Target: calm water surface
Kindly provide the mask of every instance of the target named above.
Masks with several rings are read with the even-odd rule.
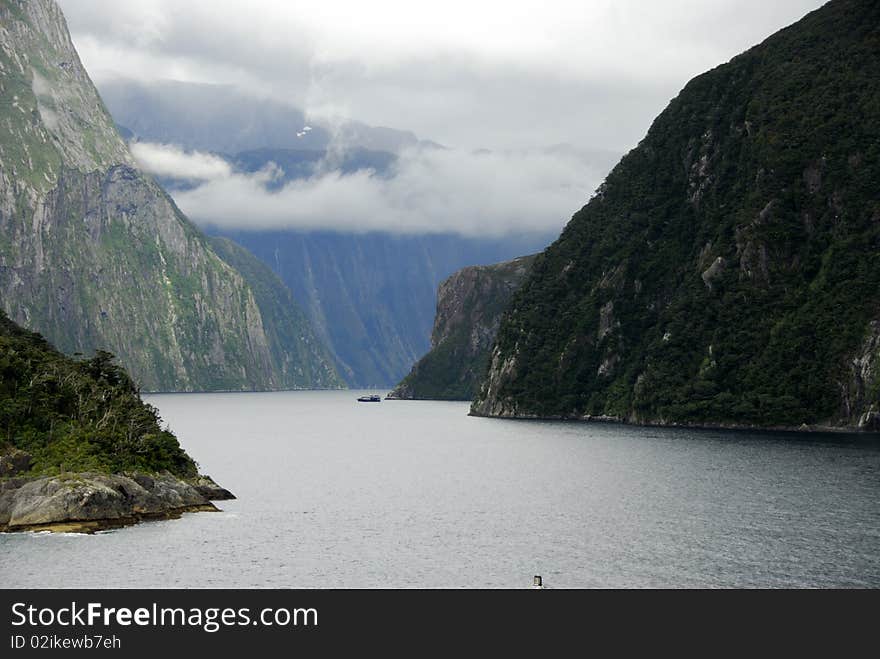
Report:
[[[259,394],[154,395],[148,397],[206,472],[238,495],[239,500],[219,503],[225,512],[186,515],[180,520],[149,523],[94,535],[0,534],[0,585],[19,587],[527,587],[536,573],[551,587],[880,587],[880,441],[862,436],[810,436],[639,428],[613,425],[489,420],[468,417],[464,403],[385,401],[376,405],[355,403],[358,392],[283,392]]]

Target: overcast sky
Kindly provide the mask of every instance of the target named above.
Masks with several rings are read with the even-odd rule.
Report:
[[[59,0],[84,64],[95,81],[121,76],[145,81],[161,79],[234,84],[250,95],[271,97],[305,110],[310,119],[345,118],[406,130],[463,152],[483,148],[514,153],[561,143],[585,149],[629,150],[643,137],[652,120],[691,77],[722,63],[823,4],[820,0],[512,0],[501,2],[447,0],[431,2],[372,0],[368,2],[273,0]],[[525,172],[505,178],[521,196],[496,212],[501,219],[520,206],[530,212],[541,207],[541,195],[547,195],[547,221],[561,227],[601,180],[593,172],[574,170],[556,180],[549,180],[567,164],[530,158],[528,162],[510,162]],[[466,184],[458,169],[483,177],[505,165],[487,158],[465,164],[455,157],[435,156],[429,167],[411,161],[414,173],[427,173],[421,198],[431,198],[440,206],[461,194],[473,192],[477,197],[457,203],[456,209],[477,205],[463,223],[479,220],[480,190],[427,190],[435,169],[452,186]],[[361,211],[394,214],[395,197],[414,198],[405,190],[391,191],[387,182],[353,180],[339,193],[364,194],[385,204]],[[206,208],[208,188],[180,204],[197,219],[230,206],[220,201],[216,208]],[[309,205],[320,218],[323,204],[337,199],[333,186],[309,188]],[[207,182],[240,183],[237,195],[260,189],[260,178],[244,181],[226,173]],[[278,198],[263,201],[266,224],[284,223]],[[291,189],[288,201],[305,200],[303,191]],[[540,177],[540,186],[528,186],[529,171]],[[428,211],[415,225],[434,220]],[[412,208],[397,208],[398,216],[413,212]],[[160,163],[182,155],[171,151]],[[324,214],[349,212],[335,207]]]
[[[165,78],[211,82],[234,82],[259,93],[268,93],[318,114],[337,114],[379,125],[412,130],[423,138],[463,148],[501,148],[565,143],[624,151],[640,140],[651,120],[691,77],[723,62],[824,3],[815,0],[508,0],[499,3],[475,0],[411,1],[186,0],[60,0],[85,66],[95,79],[111,71],[142,79]]]

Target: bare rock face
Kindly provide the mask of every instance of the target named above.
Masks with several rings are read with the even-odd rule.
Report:
[[[854,355],[848,359],[848,368],[844,373],[849,376],[840,381],[841,397],[841,407],[839,424],[870,431],[880,431],[880,402],[877,397],[880,390],[880,319],[870,322],[863,342]]]
[[[514,293],[520,286],[529,272],[534,257],[528,256],[497,264],[463,268],[442,282],[438,290],[437,310],[431,340],[431,351],[416,364],[411,372],[388,397],[400,399],[426,399],[471,400],[476,392],[476,388],[485,371],[490,352],[504,311]]]
[[[701,273],[701,277],[705,285],[710,289],[712,288],[712,281],[720,276],[723,272],[725,265],[725,260],[719,255],[706,270]]]
[[[29,479],[8,479],[0,482],[0,531],[47,530],[51,531],[88,532],[131,524],[146,519],[175,518],[184,512],[213,511],[218,510],[209,500],[235,498],[232,494],[216,485],[209,477],[200,477],[193,485],[168,474],[153,476],[142,474],[104,474],[87,472]]]
[[[480,390],[480,394],[472,405],[471,414],[481,416],[515,417],[522,416],[519,412],[517,402],[514,397],[502,394],[501,388],[505,381],[516,377],[518,368],[518,351],[506,356],[496,345],[492,351],[488,372]]]

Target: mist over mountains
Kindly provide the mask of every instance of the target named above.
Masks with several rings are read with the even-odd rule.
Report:
[[[155,175],[185,213],[213,235],[229,237],[255,254],[284,281],[335,358],[336,368],[350,386],[387,386],[398,382],[428,349],[439,282],[464,266],[495,263],[540,250],[556,236],[570,209],[584,202],[618,156],[610,151],[584,151],[565,145],[512,153],[452,150],[402,131],[349,122],[331,127],[309,122],[302,112],[270,100],[256,101],[231,87],[173,82],[143,83],[117,79],[101,85],[101,92],[111,114],[131,141],[131,148],[140,165]]]
[[[268,99],[256,99],[228,86],[167,82],[145,83],[115,79],[100,88],[110,111],[132,141],[140,165],[174,188],[176,203],[197,223],[239,229],[327,229],[347,232],[440,233],[502,237],[511,233],[557,234],[572,211],[586,201],[621,154],[613,151],[582,149],[563,144],[504,150],[446,148],[405,131],[367,126],[350,120],[322,124],[306,118],[303,112]]]
[[[247,94],[233,86],[164,80],[141,82],[124,78],[109,78],[98,83],[101,96],[116,121],[136,136],[160,143],[177,145],[187,150],[220,152],[230,154],[269,146],[280,149],[326,150],[335,139],[343,139],[349,146],[395,152],[418,143],[416,136],[410,132],[378,127],[370,127],[353,120],[323,125],[308,123],[304,112],[296,107],[268,98],[262,98]]]

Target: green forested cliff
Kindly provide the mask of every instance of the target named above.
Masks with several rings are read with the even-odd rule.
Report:
[[[437,309],[431,339],[431,350],[414,365],[412,370],[388,397],[401,399],[464,400],[473,399],[487,366],[490,350],[493,345],[503,311],[529,271],[534,256],[528,256],[501,263],[484,266],[472,266],[459,270],[440,284],[437,296]]]
[[[321,364],[291,364],[311,352],[297,341],[299,327],[283,332],[295,342],[284,346],[273,340],[253,291],[241,274],[216,255],[201,232],[188,221],[153,180],[138,170],[79,60],[60,10],[53,0],[0,0],[0,306],[17,322],[46,336],[61,352],[90,354],[100,348],[113,352],[144,390],[243,390],[287,388],[297,386],[327,386],[327,380],[306,381],[299,373],[322,372]]]
[[[866,0],[835,0],[731,61],[691,81],[655,121],[643,141],[621,161],[587,205],[576,213],[558,240],[539,257],[503,319],[486,378],[472,411],[481,415],[575,418],[605,416],[643,423],[707,423],[776,426],[811,424],[869,428],[877,426],[880,386],[880,130],[880,4]]]

